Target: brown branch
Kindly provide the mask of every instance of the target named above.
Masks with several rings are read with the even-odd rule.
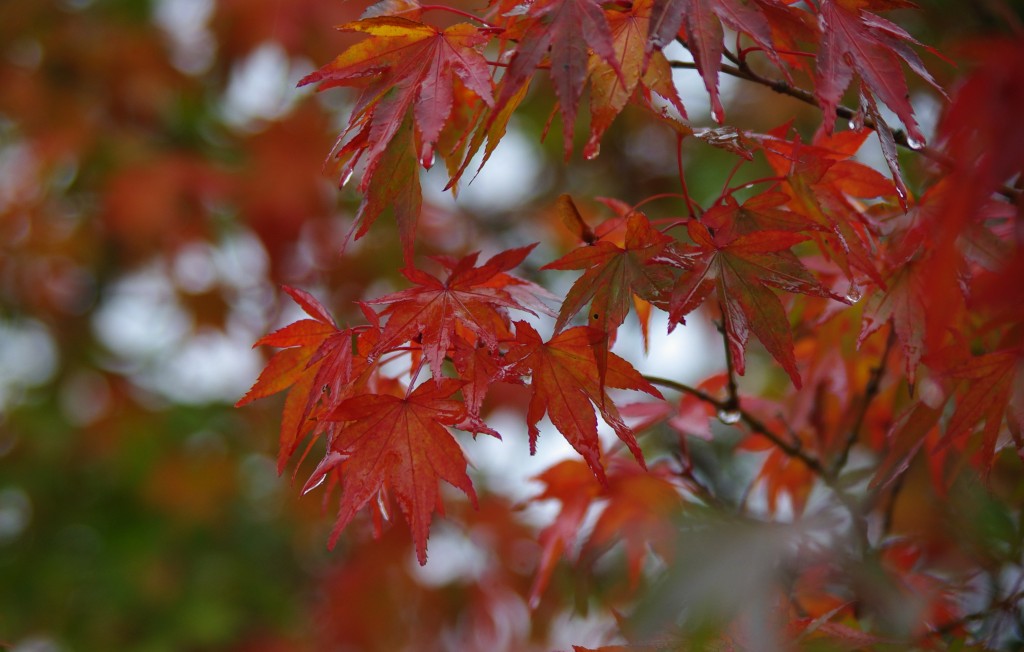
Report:
[[[825,479],[825,469],[821,462],[804,451],[799,441],[792,443],[788,442],[781,436],[773,431],[757,418],[744,410],[738,405],[732,406],[730,401],[717,399],[703,391],[673,380],[652,376],[643,376],[650,383],[684,393],[690,394],[720,410],[733,409],[740,415],[740,419],[751,431],[764,437],[788,456],[799,460],[818,475]]]
[[[1018,590],[1005,597],[992,603],[985,609],[965,615],[958,619],[944,624],[931,630],[929,634],[933,636],[944,636],[969,623],[986,619],[999,612],[1011,615],[1014,609],[1019,608],[1024,600],[1024,590]]]
[[[721,411],[727,408],[733,408],[739,415],[741,420],[751,432],[761,435],[767,439],[787,456],[800,461],[820,478],[823,483],[830,488],[843,507],[849,512],[854,532],[862,549],[867,550],[868,544],[867,525],[864,516],[864,504],[860,505],[840,487],[818,459],[804,451],[798,438],[792,444],[769,428],[761,421],[738,405],[733,405],[730,401],[717,399],[703,391],[673,380],[645,375],[644,378],[650,383],[692,395]]]
[[[721,409],[725,406],[725,402],[715,398],[703,391],[685,384],[676,381],[655,376],[643,375],[644,379],[653,384],[683,393],[689,394],[713,406],[717,409]]]
[[[733,57],[727,57],[736,61],[739,65],[721,64],[719,70],[734,77],[756,83],[766,87],[777,93],[794,98],[811,106],[821,108],[818,101],[812,92],[792,85],[784,80],[765,77],[755,72],[744,62],[740,62]],[[897,129],[889,129],[896,144],[904,148],[921,154],[947,167],[952,167],[952,162],[942,154],[928,147],[915,148],[911,146],[904,131]],[[836,110],[836,116],[848,120],[854,119],[858,114],[855,110],[843,105],[837,105]],[[670,61],[670,67],[684,69],[697,69],[696,64],[691,62]],[[870,117],[866,117],[863,125],[877,132],[878,127]]]
[[[762,85],[776,92],[796,99],[809,105],[822,108],[812,92],[792,85],[784,80],[765,77],[753,71],[746,62],[738,59],[726,50],[726,56],[737,65],[721,64],[718,69],[726,74]],[[954,162],[942,153],[928,146],[918,147],[911,145],[905,132],[900,129],[888,129],[896,145],[919,154],[948,169],[955,167]],[[1011,201],[1017,201],[1022,191],[1004,185],[995,191]],[[835,110],[837,116],[847,120],[852,120],[857,117],[858,112],[844,105],[838,105]],[[681,69],[698,69],[695,62],[669,61],[671,67]],[[871,117],[863,117],[863,126],[878,132],[880,128]]]
[[[887,365],[888,358],[896,340],[895,330],[891,328],[882,354],[877,365],[872,368],[865,389],[864,395],[856,418],[850,429],[846,440],[840,452],[829,469],[829,475],[836,478],[847,462],[851,450],[858,438],[870,405],[879,392],[881,381]]]

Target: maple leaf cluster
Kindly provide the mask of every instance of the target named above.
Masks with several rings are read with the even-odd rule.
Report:
[[[457,431],[500,437],[486,422],[486,405],[495,386],[522,385],[530,395],[524,415],[533,451],[544,415],[581,457],[543,473],[541,499],[561,502],[559,517],[540,534],[541,553],[529,601],[540,602],[556,565],[568,555],[589,563],[623,541],[631,585],[639,584],[650,547],[667,564],[678,554],[678,514],[724,505],[745,514],[757,489],[765,516],[804,517],[820,491],[847,517],[846,537],[878,552],[880,572],[908,592],[922,591],[919,619],[873,632],[855,617],[868,581],[814,554],[792,561],[790,539],[772,538],[772,564],[794,563],[792,590],[769,593],[780,633],[857,648],[893,640],[934,641],[973,620],[951,596],[971,591],[970,552],[893,532],[900,490],[915,463],[926,466],[936,496],[943,496],[970,471],[983,479],[1024,457],[1024,297],[1021,293],[1021,192],[1009,183],[1024,173],[1024,130],[1004,107],[1024,105],[1024,53],[1018,43],[995,47],[952,98],[930,149],[911,105],[905,68],[945,95],[916,52],[922,45],[877,12],[908,6],[899,0],[788,2],[781,0],[538,0],[521,4],[497,0],[480,17],[450,10],[471,21],[435,26],[415,2],[382,2],[338,29],[367,36],[301,82],[356,88],[349,119],[332,157],[343,183],[359,173],[358,238],[388,209],[397,220],[410,287],[359,304],[366,323],[341,327],[311,294],[284,288],[309,316],[256,342],[280,348],[240,405],[288,389],[280,437],[280,469],[305,441],[324,441],[324,454],[303,491],[325,482],[342,493],[332,541],[366,507],[379,530],[395,502],[409,524],[419,561],[424,564],[432,515],[443,510],[441,479],[477,500]],[[705,207],[688,197],[682,160],[677,192],[630,203],[605,198],[607,217],[595,224],[567,194],[554,207],[580,244],[541,269],[580,273],[562,300],[513,272],[534,246],[505,250],[480,263],[479,253],[415,263],[420,171],[442,159],[453,189],[481,150],[486,162],[529,90],[548,77],[568,161],[581,106],[591,117],[584,157],[598,156],[601,140],[628,105],[674,139],[724,149],[737,157],[736,169],[767,170],[768,176],[727,184]],[[789,124],[761,133],[730,127],[696,129],[690,125],[672,77],[672,67],[695,67],[709,93],[712,118],[726,120],[718,79],[725,72],[819,106],[822,120],[809,139]],[[646,378],[611,349],[631,313],[646,333],[653,309],[665,312],[670,330],[698,318],[714,324],[722,335],[726,367],[692,388],[674,379]],[[758,461],[743,497],[724,498],[689,449],[696,442],[721,444]],[[913,185],[904,180],[897,153],[900,147],[926,161]],[[644,454],[642,433],[673,435],[670,455]],[[857,152],[877,133],[886,175],[863,162]],[[693,64],[668,60],[665,48],[675,41],[691,52]],[[650,402],[622,406],[620,389],[644,393]],[[619,441],[602,450],[598,414]],[[586,535],[582,524],[598,502],[604,510]],[[896,115],[905,132],[888,126],[881,107]],[[677,205],[662,211],[647,206],[668,197]],[[736,48],[728,49],[725,28],[736,33]],[[856,107],[841,104],[853,84]],[[836,130],[837,116],[848,116],[850,128]]]

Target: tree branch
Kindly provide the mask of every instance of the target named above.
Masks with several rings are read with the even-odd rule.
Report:
[[[744,410],[738,405],[732,406],[730,401],[717,399],[703,391],[673,380],[652,376],[644,375],[645,379],[652,384],[692,395],[720,410],[733,409],[738,413],[742,422],[753,432],[763,436],[787,455],[800,461],[824,479],[825,469],[821,462],[804,451],[798,442],[790,443],[769,428],[757,418]]]
[[[1024,597],[1024,590],[1018,590],[1001,599],[993,602],[985,609],[967,614],[956,620],[944,624],[931,630],[929,634],[933,636],[944,636],[969,623],[983,620],[991,617],[996,613],[1012,614],[1013,610],[1020,607]]]
[[[769,88],[777,93],[789,96],[809,105],[822,108],[812,92],[794,86],[783,80],[766,77],[754,72],[746,62],[737,58],[727,50],[724,55],[737,65],[721,63],[719,70],[734,77],[756,83]],[[948,169],[954,167],[954,162],[942,153],[930,147],[915,147],[911,145],[905,132],[900,129],[888,129],[896,145],[919,154]],[[1012,201],[1017,201],[1021,193],[1019,190],[1004,185],[996,189],[999,194]],[[838,105],[835,111],[838,117],[848,120],[854,119],[859,112],[846,106]],[[680,69],[698,69],[695,62],[669,61],[670,67]],[[871,117],[863,117],[863,125],[877,132],[880,128]]]
[[[709,394],[685,384],[672,380],[655,376],[643,375],[644,379],[653,384],[683,393],[689,394],[713,406],[717,409],[721,409],[725,406],[725,402],[715,398]]]
[[[859,411],[855,420],[851,427],[846,440],[839,454],[833,462],[829,469],[829,473],[832,477],[836,477],[846,464],[851,450],[858,438],[870,405],[879,392],[881,380],[886,369],[888,358],[896,340],[895,330],[890,328],[885,347],[877,365],[871,370]]]

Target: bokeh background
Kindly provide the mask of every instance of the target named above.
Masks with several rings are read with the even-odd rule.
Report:
[[[401,287],[396,233],[386,220],[341,253],[359,198],[320,171],[352,97],[295,88],[296,80],[334,57],[350,41],[330,26],[357,19],[368,3],[337,0],[1,0],[0,5],[0,647],[25,652],[69,650],[417,650],[417,641],[442,641],[437,649],[522,650],[586,642],[600,624],[567,608],[542,609],[531,619],[524,600],[537,560],[536,519],[516,504],[537,490],[523,480],[564,452],[547,444],[541,460],[528,460],[523,428],[499,408],[524,400],[512,391],[491,414],[507,443],[474,453],[481,511],[461,521],[457,501],[449,524],[435,524],[428,567],[416,567],[404,527],[392,528],[374,542],[365,523],[353,526],[335,551],[325,550],[332,512],[316,495],[301,498],[290,467],[281,478],[275,469],[279,400],[233,409],[266,360],[250,343],[296,315],[277,289],[281,283],[306,288],[337,313],[339,321],[358,318],[353,302]],[[528,276],[572,241],[548,210],[553,194],[607,195],[629,201],[674,188],[674,151],[665,134],[623,129],[608,133],[599,160],[562,165],[558,135],[539,142],[551,105],[542,81],[488,167],[455,201],[441,192],[446,180],[438,169],[427,173],[420,253],[486,251],[545,240],[522,272]],[[902,21],[925,41],[943,47],[1000,26],[997,12],[967,8],[978,3],[928,1],[923,19]],[[733,123],[766,130],[794,116],[813,126],[816,110],[727,79],[723,82]],[[645,364],[634,337],[622,338],[637,364],[688,381],[714,362],[696,358],[706,333],[678,330],[675,340],[657,339],[660,361]],[[707,147],[688,175],[698,201],[714,197],[734,160]],[[678,81],[693,122],[708,124],[706,97],[694,75],[682,70]],[[917,88],[921,122],[933,126],[939,108],[934,97]],[[932,58],[937,78],[950,79],[956,71]]]

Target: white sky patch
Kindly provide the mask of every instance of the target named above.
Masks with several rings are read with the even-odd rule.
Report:
[[[692,316],[685,325],[677,325],[672,333],[668,333],[668,315],[662,311],[655,309],[652,313],[649,326],[649,353],[644,354],[639,323],[634,319],[628,319],[620,328],[613,351],[628,361],[642,374],[663,377],[686,383],[698,382],[713,369],[724,366],[724,354],[721,350],[721,341],[705,322],[696,315]]]
[[[178,346],[191,328],[190,319],[175,299],[171,282],[156,265],[151,265],[123,278],[113,285],[103,303],[93,316],[93,326],[99,339],[108,349],[125,359],[134,359],[151,357]]]
[[[695,126],[702,126],[714,124],[711,119],[709,94],[699,73],[693,69],[683,69],[677,68],[672,71],[673,81],[688,115],[688,122]],[[722,103],[728,116],[728,106],[739,81],[728,75],[719,73],[719,91]],[[673,41],[662,50],[669,61],[691,62],[695,61],[690,52],[678,42]]]
[[[447,522],[438,520],[431,529],[428,554],[428,563],[422,567],[417,561],[414,554],[410,554],[407,559],[408,568],[421,584],[433,587],[439,587],[455,582],[476,582],[486,573],[488,565],[487,551],[482,549],[465,533],[449,526]]]
[[[542,189],[539,184],[543,161],[536,144],[519,129],[513,121],[505,135],[479,174],[474,178],[483,155],[481,150],[470,162],[459,185],[458,198],[454,200],[451,191],[442,191],[449,180],[445,167],[440,161],[423,177],[423,190],[425,199],[441,207],[462,205],[471,210],[483,212],[497,212],[510,210],[527,203]]]
[[[153,22],[167,34],[171,45],[171,61],[174,66],[186,74],[197,75],[207,71],[213,62],[215,57],[216,43],[207,25],[214,8],[212,0],[158,0],[154,9]]]
[[[58,354],[56,345],[52,337],[44,325],[34,320],[26,320],[15,322],[0,322],[0,410],[18,401],[21,394],[26,389],[44,384],[51,379],[57,368]]]
[[[177,401],[188,403],[199,403],[216,401],[231,402],[237,401],[251,385],[263,366],[263,358],[251,348],[251,344],[237,337],[217,331],[210,330],[199,332],[184,342],[174,355],[164,362],[162,372],[147,376],[148,383],[163,394]]]
[[[209,291],[213,288],[217,280],[217,272],[213,257],[214,248],[206,242],[197,241],[185,245],[174,258],[171,267],[172,275],[176,284],[186,292],[197,294]]]
[[[586,617],[570,611],[565,611],[559,614],[552,622],[549,643],[554,649],[567,650],[575,646],[594,647],[622,641],[620,636],[610,640],[610,633],[615,632],[617,628],[613,616],[592,608]]]
[[[263,327],[270,304],[266,282],[267,256],[256,239],[247,233],[227,238],[216,247],[200,244],[184,248],[168,268],[155,262],[122,278],[110,288],[93,317],[93,327],[99,340],[113,355],[109,365],[119,372],[127,374],[141,387],[173,400],[188,403],[217,401],[234,402],[252,385],[264,363],[263,355],[251,348],[252,342],[262,334],[252,331]],[[191,317],[179,302],[177,289],[189,292],[213,290],[217,285],[221,287],[232,308],[223,330],[196,329]]]
[[[290,61],[282,45],[269,41],[259,46],[243,61],[232,69],[224,103],[224,117],[226,122],[238,129],[247,130],[258,128],[259,122],[278,118],[286,114],[305,93],[295,89],[297,82],[313,68],[312,64],[303,60]]]
[[[37,183],[39,172],[39,167],[37,159],[28,146],[21,144],[17,144],[0,148],[0,211],[10,208],[20,203],[27,203],[39,196],[41,189]]]
[[[475,441],[466,442],[463,447],[472,466],[485,476],[491,488],[515,501],[525,500],[537,494],[543,488],[540,483],[531,479],[558,462],[568,459],[578,459],[579,455],[546,418],[539,423],[541,431],[537,441],[536,455],[529,454],[528,433],[524,414],[501,408],[487,418],[488,425],[502,435],[502,441],[487,435],[478,435]]]

